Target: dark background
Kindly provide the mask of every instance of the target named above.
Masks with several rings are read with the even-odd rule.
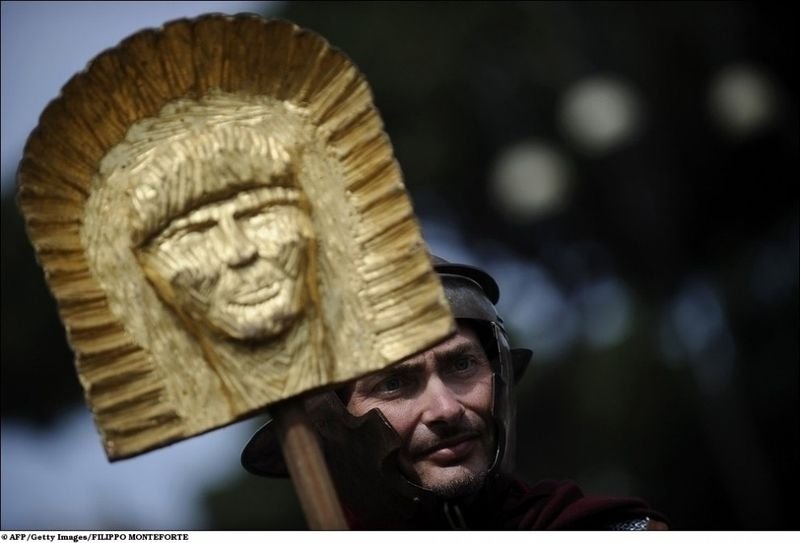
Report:
[[[432,250],[485,268],[501,280],[501,303],[514,344],[534,349],[535,358],[519,390],[518,472],[526,479],[565,478],[577,480],[588,492],[641,495],[665,513],[677,530],[797,529],[795,492],[798,482],[798,147],[796,18],[778,4],[762,3],[287,2],[272,13],[320,33],[354,60],[369,80]],[[82,402],[65,337],[10,194],[2,200],[2,414],[46,427],[66,404]],[[242,476],[206,491],[210,529],[275,529],[304,527],[290,484]],[[563,201],[522,214],[511,212],[493,190],[502,156],[521,142],[555,154],[568,170]],[[607,145],[588,145],[564,122],[565,103],[582,81],[620,81],[635,98],[638,123],[633,134]],[[731,121],[713,90],[729,73],[750,74],[739,86],[739,108],[761,104],[751,123]]]

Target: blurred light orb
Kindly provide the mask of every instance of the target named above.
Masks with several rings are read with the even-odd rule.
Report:
[[[510,220],[517,222],[527,222],[548,217],[562,210],[568,202],[571,182],[571,166],[567,158],[554,148],[542,142],[529,141],[519,143],[503,151],[496,160],[490,176],[490,191],[497,206]]]
[[[619,279],[608,277],[584,285],[577,291],[577,303],[583,314],[583,330],[584,338],[591,347],[598,348],[606,348],[611,347],[619,343],[629,335],[634,311],[631,297],[625,285]]]
[[[774,85],[763,72],[751,66],[743,65],[733,65],[723,69],[714,76],[710,85],[709,96],[709,108],[712,119],[722,130],[735,137],[744,137],[766,126],[775,119],[777,107]]]
[[[595,76],[575,83],[564,95],[559,114],[559,121],[564,134],[588,154],[601,155],[633,140],[642,127],[642,113],[641,100],[635,90],[629,85],[615,78],[603,76]]]

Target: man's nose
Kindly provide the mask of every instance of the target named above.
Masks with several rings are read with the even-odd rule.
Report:
[[[244,266],[252,262],[256,257],[258,253],[258,248],[254,242],[245,234],[240,226],[234,218],[230,217],[223,217],[219,222],[219,226],[222,234],[221,241],[220,253],[227,265],[233,268]]]
[[[423,392],[424,398],[424,411],[422,417],[422,422],[428,426],[440,424],[444,424],[451,425],[459,422],[465,413],[465,409],[458,397],[442,380],[437,377],[431,377],[428,381],[425,391]]]

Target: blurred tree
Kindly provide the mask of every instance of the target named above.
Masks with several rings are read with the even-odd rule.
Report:
[[[210,490],[206,498],[206,504],[213,515],[214,529],[225,530],[304,530],[308,528],[290,479],[267,479],[244,474],[219,488]]]
[[[2,312],[0,328],[2,335],[2,412],[4,417],[11,416],[24,417],[40,423],[50,423],[70,404],[78,404],[82,399],[82,393],[75,375],[72,353],[66,341],[65,331],[58,317],[55,303],[45,284],[42,269],[37,265],[32,248],[24,232],[23,222],[12,195],[2,197],[2,263],[0,270],[2,277]]]

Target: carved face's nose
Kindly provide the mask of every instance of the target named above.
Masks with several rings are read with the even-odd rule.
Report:
[[[233,268],[245,266],[252,262],[258,256],[258,248],[254,242],[245,234],[240,226],[232,216],[221,217],[217,227],[221,233],[220,240],[220,247],[211,250],[219,250],[222,257],[228,266]]]

